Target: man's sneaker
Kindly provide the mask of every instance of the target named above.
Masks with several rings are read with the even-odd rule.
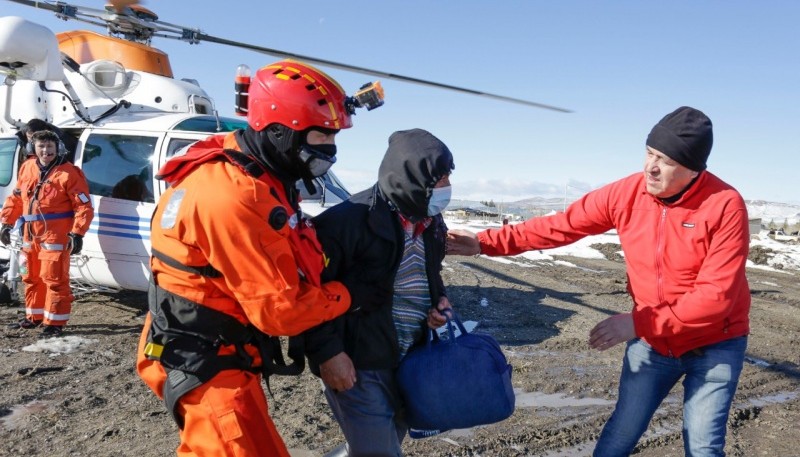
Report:
[[[27,318],[24,318],[18,322],[13,323],[8,325],[8,329],[32,329],[37,327],[41,325],[42,321],[33,321]]]
[[[63,326],[50,325],[46,325],[41,333],[42,337],[58,337],[62,335],[63,331]]]

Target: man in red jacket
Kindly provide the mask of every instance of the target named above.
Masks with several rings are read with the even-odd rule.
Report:
[[[682,376],[684,389],[684,444],[686,455],[724,455],[727,418],[743,363],[749,329],[750,292],[744,272],[749,248],[747,207],[737,190],[704,169],[713,143],[711,120],[695,108],[682,107],[662,118],[647,136],[645,170],[595,190],[569,206],[565,212],[475,234],[461,230],[450,230],[448,254],[514,255],[527,251],[565,246],[586,236],[618,230],[627,266],[628,290],[633,300],[633,311],[604,319],[589,332],[590,347],[603,351],[627,341],[616,409],[605,426],[594,451],[595,456],[626,456],[631,453],[660,403]]]

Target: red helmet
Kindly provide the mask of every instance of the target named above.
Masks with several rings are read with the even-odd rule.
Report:
[[[248,113],[247,118],[249,126],[259,132],[271,123],[279,123],[297,132],[313,127],[319,127],[338,130],[352,127],[352,119],[345,106],[346,93],[337,82],[320,70],[310,65],[287,59],[266,66],[258,70],[249,87]]]

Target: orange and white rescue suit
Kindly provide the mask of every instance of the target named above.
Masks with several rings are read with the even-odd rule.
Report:
[[[69,283],[69,272],[71,245],[68,233],[74,233],[83,236],[89,228],[94,213],[85,176],[79,168],[68,162],[52,164],[48,169],[40,169],[37,158],[33,156],[24,162],[19,171],[16,188],[6,200],[0,213],[0,222],[22,229],[22,253],[27,259],[27,272],[23,271],[21,275],[25,288],[25,301],[26,319],[46,325],[64,326],[69,320],[73,298]]]
[[[336,282],[320,283],[323,257],[313,228],[305,224],[287,198],[287,191],[271,173],[240,152],[233,134],[211,137],[192,146],[185,156],[174,158],[159,171],[159,176],[171,185],[161,197],[152,220],[151,237],[153,252],[151,290],[148,299],[150,308],[138,349],[137,373],[167,405],[181,429],[178,456],[206,455],[248,457],[289,455],[270,417],[261,383],[262,354],[253,335],[293,336],[347,311],[351,299],[343,284]]]

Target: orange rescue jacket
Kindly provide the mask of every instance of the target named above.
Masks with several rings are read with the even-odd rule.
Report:
[[[240,151],[232,132],[225,136],[213,136],[192,146],[185,156],[174,158],[158,173],[171,185],[162,196],[152,219],[151,243],[153,248],[187,266],[211,266],[222,274],[218,277],[206,277],[173,268],[155,257],[151,257],[151,270],[159,286],[172,293],[234,317],[243,324],[251,324],[266,334],[292,336],[344,313],[350,306],[350,295],[340,282],[319,283],[323,260],[322,253],[313,230],[288,202],[283,185],[267,171],[257,178],[224,157],[224,149]]]
[[[89,196],[88,185],[85,176],[81,170],[69,162],[54,165],[40,185],[41,172],[35,156],[26,160],[21,167],[18,176],[16,188],[6,200],[0,213],[1,224],[15,225],[22,216],[35,219],[25,223],[25,239],[30,241],[30,234],[39,242],[50,244],[65,244],[68,240],[66,235],[70,232],[83,236],[89,228],[94,212]],[[48,215],[65,215],[49,220]]]

